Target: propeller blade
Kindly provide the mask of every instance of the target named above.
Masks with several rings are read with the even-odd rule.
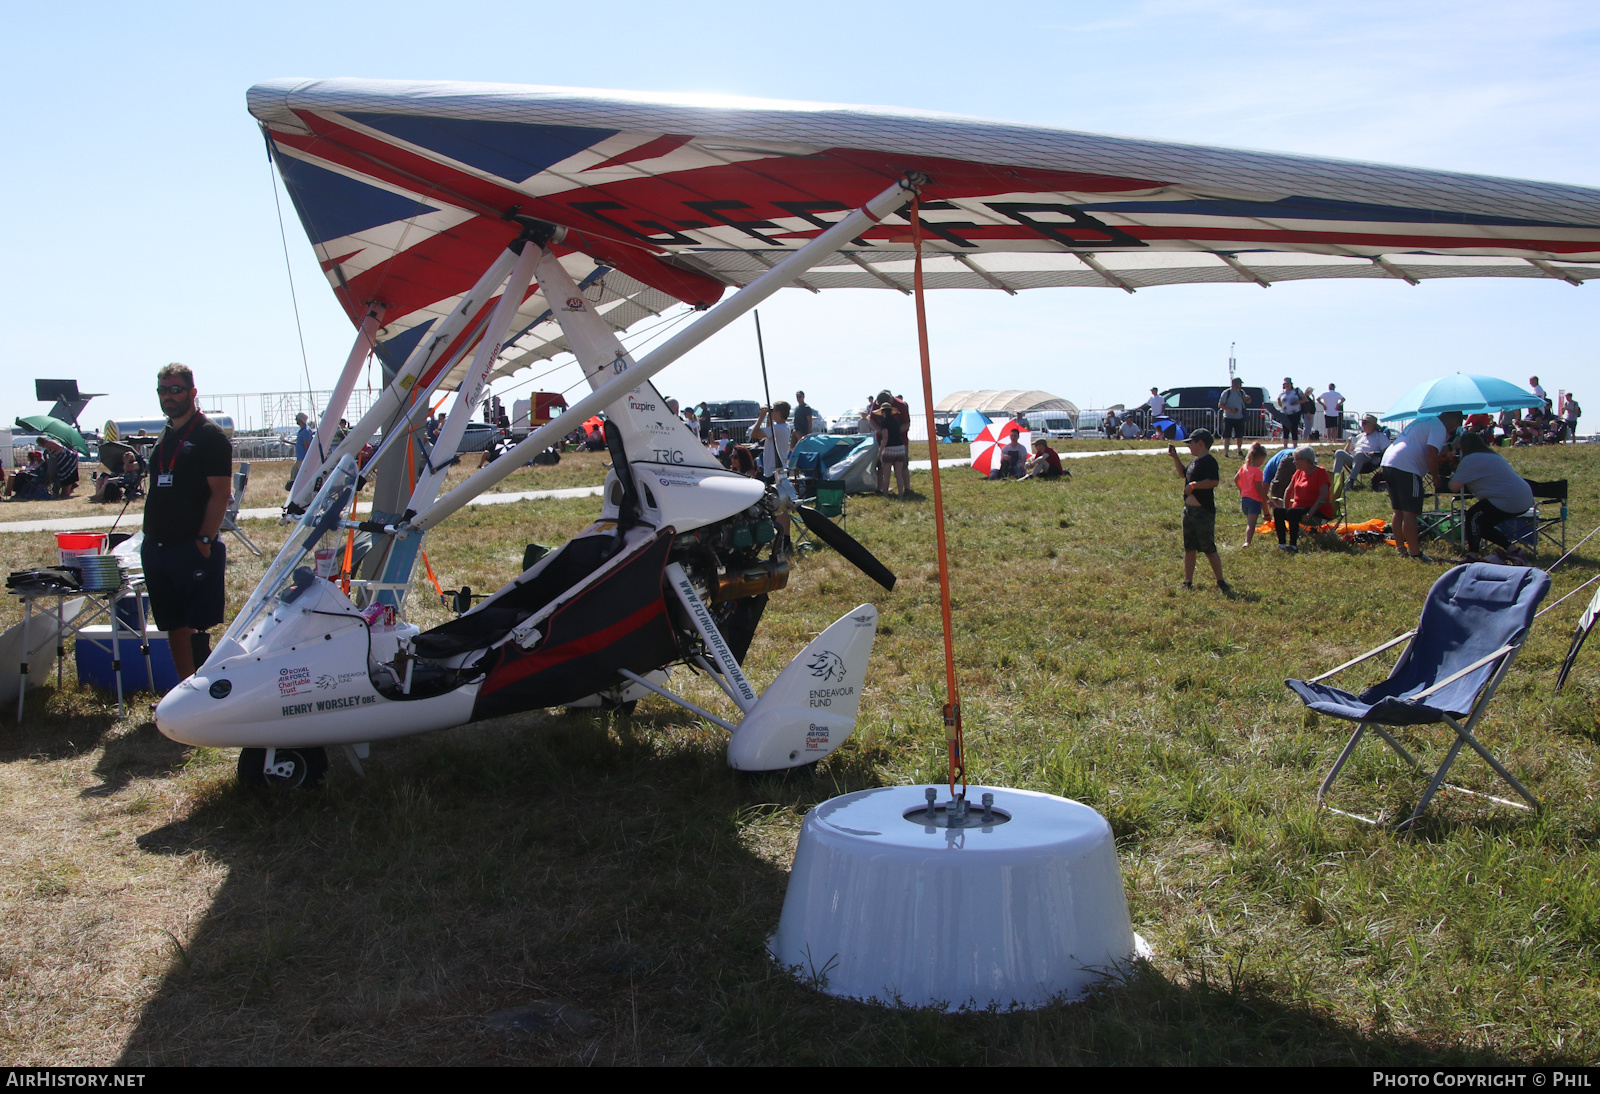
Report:
[[[868,576],[888,590],[893,590],[897,577],[853,537],[814,509],[802,505],[796,507],[805,525],[810,532],[826,543]]]

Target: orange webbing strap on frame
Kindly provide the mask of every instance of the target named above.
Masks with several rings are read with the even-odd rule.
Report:
[[[910,218],[914,248],[914,292],[928,441],[930,453],[947,689],[947,699],[943,711],[947,744],[949,784],[953,799],[957,798],[956,783],[959,774],[961,785],[960,798],[964,800],[967,784],[960,702],[953,652],[951,596],[937,434],[935,428],[930,356],[925,305],[919,199],[914,197],[911,203]]]
[[[423,561],[427,575],[434,586],[441,600],[444,601],[445,597],[440,583],[435,575],[427,556],[425,552],[419,552]]]
[[[353,545],[355,532],[354,527],[347,530],[347,539],[342,559],[341,574],[342,590],[347,597],[350,593],[352,573]],[[349,519],[353,524],[356,519],[359,500],[359,477],[357,489],[352,491],[351,509]]]

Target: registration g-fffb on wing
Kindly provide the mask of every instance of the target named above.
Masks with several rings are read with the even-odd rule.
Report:
[[[334,290],[358,331],[286,510],[298,523],[256,591],[197,674],[165,697],[156,714],[161,732],[187,743],[243,747],[241,777],[292,784],[314,777],[329,745],[349,746],[353,763],[366,742],[529,709],[663,696],[730,731],[729,763],[744,770],[786,768],[823,758],[852,733],[878,613],[864,604],[823,630],[761,694],[739,667],[770,594],[785,586],[789,567],[780,528],[794,516],[886,587],[894,577],[854,540],[783,490],[721,468],[663,402],[650,377],[783,286],[910,289],[914,216],[925,241],[927,283],[934,288],[1144,287],[1189,282],[1260,284],[1310,277],[1536,276],[1579,284],[1600,270],[1600,193],[1585,188],[1142,141],[890,110],[500,86],[331,80],[274,82],[251,89],[249,103]],[[581,421],[602,410],[612,459],[599,520],[458,618],[424,633],[404,619],[404,596],[426,531]],[[440,497],[447,460],[493,378],[567,349],[592,389],[499,458]],[[373,545],[348,596],[305,564],[318,543],[349,528],[370,534]],[[331,434],[369,349],[390,365],[394,380],[341,441]],[[710,309],[635,361],[616,334],[678,303]],[[703,669],[739,712],[727,721],[666,688],[673,665]],[[411,479],[412,437],[438,388],[459,392],[450,415]],[[375,440],[373,516],[357,525],[343,516],[361,483],[354,455]]]

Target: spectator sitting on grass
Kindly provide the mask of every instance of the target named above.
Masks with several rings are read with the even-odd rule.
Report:
[[[1315,449],[1306,444],[1296,449],[1294,455],[1295,470],[1285,496],[1283,505],[1274,508],[1273,517],[1280,550],[1297,553],[1301,522],[1309,517],[1331,518],[1334,514],[1331,498],[1331,482],[1327,471],[1317,465]]]
[[[1269,509],[1282,504],[1295,472],[1294,457],[1295,449],[1285,448],[1272,455],[1266,462],[1263,469],[1263,479]]]
[[[1009,442],[1000,449],[998,465],[991,475],[992,480],[1014,479],[1023,477],[1028,456],[1027,449],[1020,444],[1020,430],[1014,428],[1009,431]]]
[[[44,480],[44,456],[39,450],[30,450],[27,455],[27,465],[13,473],[5,488],[6,496],[12,500],[48,500],[48,493]]]
[[[1071,472],[1063,470],[1058,453],[1050,447],[1046,438],[1040,437],[1033,440],[1033,456],[1026,461],[1025,472],[1021,477],[1025,479],[1038,479],[1042,480],[1057,479],[1064,477],[1071,479]]]
[[[120,474],[105,474],[99,477],[94,492],[88,500],[93,503],[102,503],[113,502],[136,496],[141,483],[143,471],[138,455],[131,450],[123,452]]]
[[[1131,418],[1125,416],[1119,431],[1122,438],[1126,440],[1140,439],[1141,435],[1141,430],[1137,423]]]
[[[49,436],[43,436],[42,440],[47,453],[45,463],[44,482],[52,499],[64,499],[70,497],[80,482],[79,460],[76,452]]]
[[[1189,433],[1186,443],[1193,458],[1186,466],[1178,456],[1175,447],[1169,444],[1167,450],[1185,484],[1184,488],[1182,524],[1184,551],[1184,573],[1183,588],[1191,589],[1197,553],[1205,553],[1214,574],[1218,589],[1227,594],[1232,589],[1223,577],[1220,559],[1215,543],[1215,511],[1214,492],[1220,481],[1220,471],[1216,459],[1209,454],[1214,438],[1209,430],[1202,428]]]

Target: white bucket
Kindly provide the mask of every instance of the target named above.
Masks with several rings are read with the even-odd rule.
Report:
[[[974,786],[967,791],[975,826],[950,828],[923,821],[926,787],[910,786],[859,791],[823,802],[805,818],[778,930],[768,944],[773,958],[825,993],[883,1004],[944,1007],[1035,1007],[1075,997],[1145,952],[1131,925],[1112,833],[1103,816],[1079,802],[1035,792]],[[983,826],[981,798],[992,792],[996,816],[1007,821]]]

